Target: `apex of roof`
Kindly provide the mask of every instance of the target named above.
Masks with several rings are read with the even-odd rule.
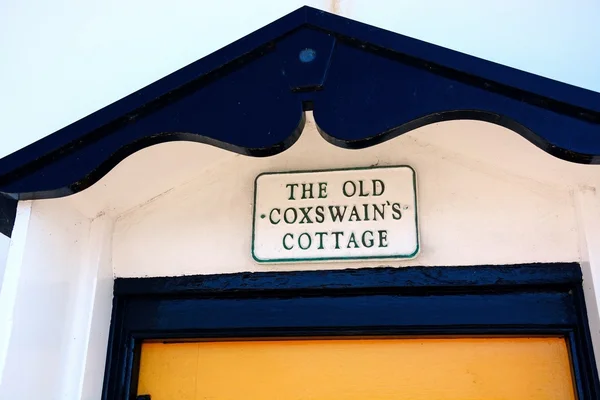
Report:
[[[515,131],[546,152],[574,163],[600,164],[600,94],[513,69],[308,7],[302,7],[263,28],[0,160],[0,231],[10,234],[16,200],[58,197],[81,191],[93,184],[124,158],[140,149],[159,142],[182,140],[202,142],[251,156],[268,156],[284,151],[298,139],[304,125],[304,111],[313,109],[316,122],[323,137],[331,143],[348,148],[364,148],[382,142],[429,123],[455,119],[477,119],[501,125]]]

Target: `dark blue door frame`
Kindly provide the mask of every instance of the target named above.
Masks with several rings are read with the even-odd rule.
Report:
[[[103,395],[104,400],[135,399],[141,341],[152,339],[305,337],[349,336],[504,335],[564,336],[568,344],[572,363],[575,389],[579,400],[597,399],[600,392],[583,294],[581,269],[574,263],[497,266],[384,268],[326,271],[253,273],[159,278],[138,278],[116,279],[114,300]]]

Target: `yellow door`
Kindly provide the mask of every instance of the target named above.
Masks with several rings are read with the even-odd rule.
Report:
[[[422,338],[415,339],[274,340],[264,341],[231,341],[176,343],[145,343],[142,347],[138,394],[150,394],[152,400],[433,400],[575,400],[569,357],[565,341],[561,338]]]

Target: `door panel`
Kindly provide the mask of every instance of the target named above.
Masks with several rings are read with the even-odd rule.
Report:
[[[509,400],[574,400],[570,361],[565,341],[561,338],[429,338],[425,339],[366,339],[235,341],[174,343],[143,343],[138,388],[138,394],[150,394],[153,400],[390,400]]]

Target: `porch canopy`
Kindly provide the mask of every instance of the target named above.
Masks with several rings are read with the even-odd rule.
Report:
[[[600,94],[506,67],[307,7],[303,7],[218,51],[0,160],[0,232],[10,236],[14,220],[17,201],[61,197],[82,191],[95,183],[126,157],[143,148],[162,142],[183,140],[207,143],[233,152],[256,157],[270,156],[284,151],[294,144],[303,130],[306,111],[313,111],[316,125],[323,138],[337,146],[354,149],[364,148],[386,141],[413,129],[436,122],[461,119],[481,120],[503,126],[517,133],[547,153],[570,162],[585,164],[600,164]]]

